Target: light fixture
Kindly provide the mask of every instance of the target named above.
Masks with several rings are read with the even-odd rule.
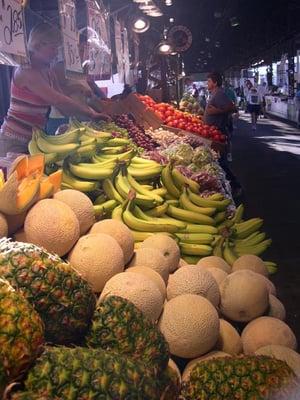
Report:
[[[206,37],[205,38],[205,42],[208,42],[206,43],[210,42],[210,38]]]
[[[172,23],[174,23],[175,20],[172,16],[170,19],[169,17],[169,22]]]
[[[150,27],[150,23],[148,19],[143,16],[138,16],[134,18],[133,17],[131,24],[131,29],[136,33],[142,33],[146,32],[149,28]]]
[[[158,10],[158,9],[154,4],[150,5],[152,4],[140,4],[139,7],[139,9],[143,11],[154,10]]]
[[[157,47],[157,50],[159,54],[164,55],[168,55],[172,53],[173,51],[173,50],[170,44],[165,40],[161,41]]]
[[[168,6],[172,6],[173,4],[172,0],[165,0],[165,5]]]
[[[145,14],[149,15],[147,16],[155,17],[159,17],[163,16],[163,13],[159,10],[148,10],[150,11],[145,11]]]
[[[137,3],[141,3],[146,4],[149,2],[146,0],[133,0],[133,2]]]
[[[220,42],[218,41],[216,42],[215,43],[215,47],[218,48],[221,46]]]
[[[234,17],[230,18],[230,23],[232,27],[236,27],[240,25],[239,24],[237,17]]]

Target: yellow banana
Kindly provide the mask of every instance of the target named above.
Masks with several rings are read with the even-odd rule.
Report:
[[[202,244],[196,244],[186,243],[180,242],[179,245],[180,248],[182,253],[186,255],[187,255],[208,256],[212,254],[212,247],[208,245]]]
[[[33,128],[33,133],[35,133],[39,136],[46,140],[48,142],[54,145],[74,144],[79,142],[79,139],[84,130],[83,128],[68,129],[67,131],[62,134],[58,135],[48,135],[43,131],[39,129],[35,128]]]
[[[223,247],[225,239],[225,238],[221,236],[221,237],[218,238],[213,248],[213,255],[218,257],[223,258]]]
[[[178,207],[180,203],[178,200],[166,200],[166,203],[169,205],[174,205],[172,206]]]
[[[194,224],[187,224],[186,228],[182,230],[181,234],[182,233],[203,233],[218,234],[218,230],[216,227],[208,225]]]
[[[171,172],[173,180],[175,185],[179,191],[182,191],[185,186],[188,186],[192,192],[197,193],[199,193],[200,189],[200,187],[198,183],[186,177],[179,171],[175,168],[172,168]]]
[[[214,236],[210,234],[198,233],[176,233],[176,235],[180,240],[180,242],[196,244],[210,244],[213,242],[214,238]]]
[[[250,246],[246,246],[237,248],[235,247],[236,252],[239,256],[247,254],[251,254],[259,256],[269,248],[272,242],[272,240],[271,239],[267,239],[255,245]]]
[[[163,198],[153,192],[146,189],[139,183],[128,173],[127,173],[126,177],[131,188],[135,190],[136,192],[140,194],[148,197],[153,199],[157,204],[162,204],[164,200],[163,199]]]
[[[189,264],[187,265],[196,265],[198,262],[202,257],[200,256],[194,256],[182,255],[181,258]]]
[[[118,203],[114,200],[109,200],[104,203],[99,205],[95,205],[93,206],[95,215],[98,219],[103,218],[110,214],[115,207],[117,207]]]
[[[53,144],[49,142],[49,141],[38,135],[37,134],[36,141],[37,145],[40,150],[45,153],[55,153],[59,154],[64,153],[69,153],[73,152],[81,146],[77,143],[59,144]]]
[[[97,182],[93,181],[82,180],[78,179],[74,176],[65,168],[63,170],[62,182],[70,186],[74,189],[83,192],[90,192],[96,190],[98,186]]]
[[[171,224],[177,227],[178,230],[184,229],[187,226],[184,222],[171,218],[163,216],[161,217],[154,217],[150,216],[145,213],[136,205],[135,206],[133,210],[133,213],[136,217],[149,222],[154,221],[159,222],[162,224]]]
[[[201,207],[200,207],[192,203],[189,198],[186,191],[186,188],[184,188],[179,200],[180,202],[181,207],[186,210],[195,212],[206,215],[211,216],[215,213],[216,209],[215,208]]]
[[[149,191],[152,191],[153,190],[153,186],[149,184],[142,184],[141,186],[145,189]]]
[[[113,174],[114,169],[112,168],[97,168],[92,164],[88,164],[88,166],[82,166],[79,164],[75,164],[69,163],[69,168],[73,175],[77,176],[77,177],[85,179],[98,180],[102,180],[111,177]]]
[[[162,197],[165,197],[168,192],[167,192],[166,188],[162,187],[161,188],[153,189],[152,187],[152,193]]]
[[[212,195],[207,197],[207,199],[211,200],[220,201],[224,200],[224,195],[223,195],[220,193],[216,193]]]
[[[168,208],[168,203],[164,203],[156,207],[145,212],[149,217],[160,217],[165,214]]]
[[[115,161],[126,161],[131,159],[134,155],[134,150],[130,150],[117,155],[115,154],[107,154],[101,153],[95,157],[97,158],[95,159],[99,158],[99,161],[103,161],[109,159],[111,160],[112,159]]]
[[[106,195],[110,200],[114,200],[121,204],[124,200],[117,190],[114,186],[112,181],[108,178],[104,180],[102,184],[102,187]]]
[[[122,216],[123,220],[127,226],[131,229],[138,231],[147,232],[168,232],[173,233],[177,231],[178,229],[175,225],[167,224],[161,224],[160,222],[154,221],[145,221],[138,218],[134,216],[132,212],[130,210],[130,201],[123,212]]]
[[[168,164],[168,165],[164,167],[161,173],[161,179],[164,186],[167,190],[170,196],[171,196],[176,199],[180,199],[179,198],[181,194],[180,192],[175,185],[175,184],[173,181],[170,164]]]
[[[236,261],[238,257],[235,253],[233,249],[229,246],[229,241],[227,240],[226,239],[225,244],[223,251],[223,257],[226,262],[231,266],[232,266],[235,261]]]
[[[142,181],[155,178],[161,175],[162,168],[160,165],[153,167],[147,167],[140,169],[135,169],[129,165],[128,169],[128,173],[133,176],[136,180]]]
[[[101,148],[101,152],[104,154],[113,155],[123,154],[125,150],[123,146],[113,147],[106,147],[108,146]]]
[[[146,159],[136,156],[135,155],[132,159],[132,163],[135,164],[139,164],[153,166],[159,164],[156,161],[148,159]]]
[[[255,232],[255,233],[251,235],[245,239],[240,239],[235,241],[235,244],[236,248],[247,246],[255,245],[263,241],[266,237],[266,233],[264,232]]]
[[[100,205],[104,203],[108,200],[110,199],[108,198],[107,198],[105,194],[100,194],[95,200],[93,204],[96,205]]]
[[[235,223],[240,223],[243,217],[244,211],[244,205],[242,204],[240,204],[237,208],[234,215],[232,219]]]
[[[28,146],[28,148],[30,155],[40,154],[44,154],[45,165],[46,164],[55,163],[55,162],[58,158],[58,154],[56,153],[43,153],[38,147],[36,141],[35,135],[33,134],[32,138],[29,143]]]
[[[125,138],[111,138],[106,142],[106,146],[110,147],[114,147],[125,146],[130,145],[132,143],[129,139]]]
[[[214,217],[214,218],[216,225],[217,225],[224,222],[226,219],[226,211],[221,211],[217,213]]]
[[[123,212],[122,205],[118,205],[120,206],[116,206],[113,210],[111,216],[112,219],[118,220],[124,223],[122,216]]]
[[[231,202],[231,200],[229,199],[225,199],[220,201],[214,200],[210,200],[206,198],[201,197],[201,196],[194,193],[188,188],[187,189],[187,193],[192,203],[201,207],[210,207],[214,208],[219,211],[224,211],[228,206]]]
[[[121,197],[125,200],[127,199],[129,192],[133,189],[130,185],[128,181],[126,176],[124,176],[121,172],[116,176],[115,181],[115,186]],[[157,205],[153,198],[137,193],[136,192],[135,200],[136,204],[138,204],[147,208],[153,208]]]
[[[75,155],[76,154],[82,157],[87,157],[85,156],[92,157],[96,152],[96,145],[94,144],[85,144],[87,145],[82,145],[75,151]]]
[[[169,205],[167,212],[168,215],[177,219],[182,220],[186,222],[204,224],[210,225],[214,225],[215,224],[214,220],[210,217],[206,215],[204,215],[191,211],[184,210],[180,208],[175,207],[171,205]]]
[[[253,218],[242,223],[238,223],[234,224],[234,228],[236,233],[236,238],[241,239],[247,238],[247,237],[261,228],[263,224],[263,220],[259,218]]]
[[[131,230],[132,235],[133,235],[135,243],[136,242],[142,242],[148,238],[154,235],[154,233],[148,232],[143,232]]]
[[[85,135],[82,135],[80,138],[80,142],[82,146],[89,145],[90,145],[94,144],[96,147],[97,142],[95,138]]]

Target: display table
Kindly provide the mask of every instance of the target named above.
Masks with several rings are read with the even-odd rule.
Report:
[[[294,99],[290,99],[286,98],[288,97],[267,95],[265,98],[266,100],[266,110],[268,114],[276,116],[293,122],[297,122],[297,114],[296,105]]]

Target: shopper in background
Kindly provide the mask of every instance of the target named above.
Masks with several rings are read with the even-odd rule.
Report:
[[[227,136],[228,142],[230,142],[230,138],[228,134],[228,116],[237,110],[234,104],[227,96],[222,86],[222,77],[220,73],[216,72],[213,72],[208,75],[207,85],[210,96],[205,111],[203,119],[206,124],[216,126],[221,132]],[[226,174],[227,178],[231,183],[233,191],[236,196],[241,194],[241,187],[237,180],[229,168],[227,155],[228,155],[229,146],[226,146],[225,150],[221,156],[219,161]]]
[[[192,87],[193,88],[192,92],[192,96],[196,99],[200,98],[199,97],[199,91],[196,86],[196,84],[193,84]]]
[[[266,82],[263,82],[262,85],[258,86],[258,92],[260,96],[261,100],[261,110],[262,116],[263,118],[267,118],[266,109],[266,102],[265,97],[268,91],[267,84]]]
[[[6,156],[7,152],[22,153],[28,153],[28,144],[32,136],[32,128],[36,127],[44,129],[46,125],[50,107],[55,106],[64,116],[75,116],[79,115],[94,120],[104,119],[106,117],[90,108],[75,101],[60,92],[58,87],[52,79],[49,68],[50,63],[55,59],[60,41],[60,34],[58,29],[46,23],[40,23],[32,29],[29,36],[28,45],[31,63],[30,67],[18,67],[14,72],[11,84],[11,95],[10,106],[4,122],[1,128],[0,141],[0,156]]]
[[[251,114],[251,118],[252,130],[256,130],[258,117],[260,113],[262,100],[260,95],[258,91],[255,87],[252,87],[249,92],[247,100],[248,107],[247,109],[250,114]]]

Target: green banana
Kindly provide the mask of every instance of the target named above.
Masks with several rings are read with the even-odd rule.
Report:
[[[216,225],[217,225],[224,222],[226,219],[226,211],[221,211],[217,213],[214,217],[214,218]]]
[[[120,206],[116,206],[112,211],[111,218],[117,220],[121,221],[123,224],[124,222],[122,218],[123,210],[122,205],[118,205]]]
[[[82,180],[78,179],[70,173],[70,171],[65,168],[63,170],[62,181],[65,185],[66,184],[70,186],[74,189],[83,192],[91,192],[97,189],[98,185],[97,182],[93,181]]]
[[[110,138],[106,143],[107,147],[113,147],[126,146],[131,144],[132,143],[131,140],[124,138]]]
[[[239,239],[244,239],[261,228],[263,224],[263,220],[259,218],[253,218],[243,222],[234,224],[235,236]]]
[[[192,203],[189,198],[187,194],[186,188],[184,186],[183,191],[179,199],[181,207],[186,210],[195,212],[206,215],[211,216],[215,213],[216,209],[214,208],[208,208],[200,207]]]
[[[250,246],[255,245],[261,243],[266,237],[266,233],[264,232],[255,232],[255,233],[249,236],[248,238],[244,239],[240,239],[235,241],[235,245],[238,250],[239,247]]]
[[[186,255],[191,255],[204,256],[208,256],[212,254],[212,247],[208,245],[202,244],[196,244],[186,243],[180,242],[179,245],[180,248],[182,253]]]
[[[78,143],[79,139],[81,135],[84,131],[84,128],[81,128],[69,129],[65,132],[63,134],[55,135],[48,135],[43,131],[39,129],[35,128],[33,128],[33,133],[35,133],[39,136],[46,140],[47,142],[52,144],[55,145],[61,145]]]
[[[58,154],[56,153],[43,153],[38,147],[36,141],[34,133],[28,145],[28,148],[30,155],[40,154],[44,154],[45,165],[46,164],[55,163],[58,157]]]
[[[153,199],[157,204],[161,204],[164,202],[163,198],[149,190],[143,188],[143,186],[139,183],[128,173],[127,173],[126,177],[131,188],[134,189],[137,193],[148,197]],[[125,170],[124,173],[126,173]]]
[[[192,192],[197,193],[199,193],[200,189],[200,187],[198,183],[186,177],[179,171],[175,168],[172,168],[171,172],[173,180],[173,181],[175,185],[179,191],[182,191],[184,187],[188,186]]]
[[[271,239],[267,239],[255,245],[250,246],[246,246],[237,248],[235,246],[235,250],[236,252],[239,256],[247,254],[252,254],[258,256],[259,256],[269,248],[272,242],[272,240]]]
[[[152,167],[146,167],[142,169],[138,170],[139,169],[135,169],[129,165],[128,169],[128,173],[132,176],[137,180],[142,181],[155,178],[159,176],[161,174],[162,168],[160,165]]]
[[[80,142],[82,146],[94,144],[96,147],[97,142],[95,138],[88,136],[83,134],[80,138]]]
[[[223,247],[225,240],[225,238],[221,236],[221,237],[218,238],[214,246],[213,247],[213,255],[218,257],[223,258]]]
[[[69,153],[73,152],[78,149],[80,145],[77,143],[57,144],[50,143],[50,142],[39,135],[37,135],[36,140],[37,145],[42,152],[47,153],[55,153],[59,154],[64,153]]]
[[[233,249],[230,247],[228,239],[227,241],[226,239],[225,244],[223,251],[223,257],[226,262],[231,266],[232,266],[235,261],[236,261],[238,257],[235,253]]]
[[[102,187],[106,195],[110,200],[114,200],[121,204],[122,204],[124,200],[123,197],[122,197],[114,186],[112,180],[107,178],[102,183]]]
[[[116,176],[115,181],[115,186],[121,197],[125,200],[127,199],[128,195],[128,194],[132,189],[128,181],[126,176],[124,176],[121,172]],[[137,193],[136,192],[135,201],[136,203],[147,208],[153,208],[157,205],[154,199],[144,195]]]
[[[214,238],[214,236],[210,234],[196,233],[192,234],[194,233],[188,234],[190,233],[178,233],[174,234],[180,239],[180,242],[196,244],[210,244],[213,242]]]
[[[244,205],[242,204],[240,204],[237,208],[233,217],[232,220],[233,221],[236,223],[240,223],[243,217],[244,211]]]
[[[98,180],[102,180],[111,177],[113,174],[114,169],[112,168],[97,168],[92,164],[88,164],[88,166],[82,166],[79,164],[75,164],[69,163],[69,168],[73,175],[77,176],[77,177],[85,179]]]
[[[181,258],[189,264],[187,265],[196,265],[198,262],[202,257],[200,256],[194,256],[182,255]]]
[[[108,132],[98,131],[95,130],[87,126],[85,128],[85,135],[98,139],[100,139],[106,141],[107,141],[112,138],[112,134]]]
[[[264,265],[265,264],[267,268],[269,273],[272,274],[276,273],[278,268],[278,265],[276,263],[269,261],[264,261]]]
[[[93,206],[95,215],[98,218],[103,218],[112,212],[113,209],[117,207],[118,203],[114,200],[109,200],[99,205],[95,205]]]
[[[168,208],[168,203],[164,203],[156,207],[145,212],[149,217],[160,217],[165,214]]]
[[[171,205],[169,205],[167,212],[168,215],[177,219],[182,220],[186,222],[204,224],[210,225],[214,225],[215,224],[214,220],[210,217],[206,215],[201,214],[191,211],[184,210],[180,208],[175,207]]]
[[[173,181],[170,164],[168,164],[168,165],[164,167],[161,173],[161,179],[163,184],[170,196],[171,196],[176,199],[180,199],[179,198],[181,194],[180,192],[175,185],[175,184]]]
[[[171,233],[175,233],[178,229],[175,225],[172,225],[168,223],[164,224],[159,223],[161,222],[153,221],[145,221],[134,216],[130,209],[131,202],[128,202],[128,203],[124,211],[123,210],[122,218],[125,223],[129,228],[137,231],[148,232],[162,232],[162,231]]]
[[[188,188],[187,187],[187,192],[188,196],[192,203],[193,203],[198,206],[203,207],[209,207],[214,208],[219,211],[225,211],[228,206],[231,202],[231,200],[229,199],[219,200],[221,201],[215,200],[209,200],[208,198],[204,198],[194,193]]]
[[[136,205],[135,206],[133,210],[133,213],[136,217],[149,222],[154,221],[162,223],[160,224],[164,224],[166,223],[171,224],[177,227],[178,230],[184,229],[187,225],[185,223],[172,218],[166,217],[164,215],[161,217],[154,217],[150,216],[145,213]]]
[[[96,152],[96,145],[94,144],[87,144],[80,146],[76,151],[75,149],[75,154],[76,154],[83,157],[86,156],[92,157]]]
[[[194,224],[187,224],[186,228],[182,230],[181,234],[182,233],[203,233],[218,234],[218,230],[216,227],[208,225]]]
[[[105,194],[100,194],[95,200],[93,204],[96,205],[100,205],[104,203],[108,200],[110,199],[108,198],[107,198]]]

